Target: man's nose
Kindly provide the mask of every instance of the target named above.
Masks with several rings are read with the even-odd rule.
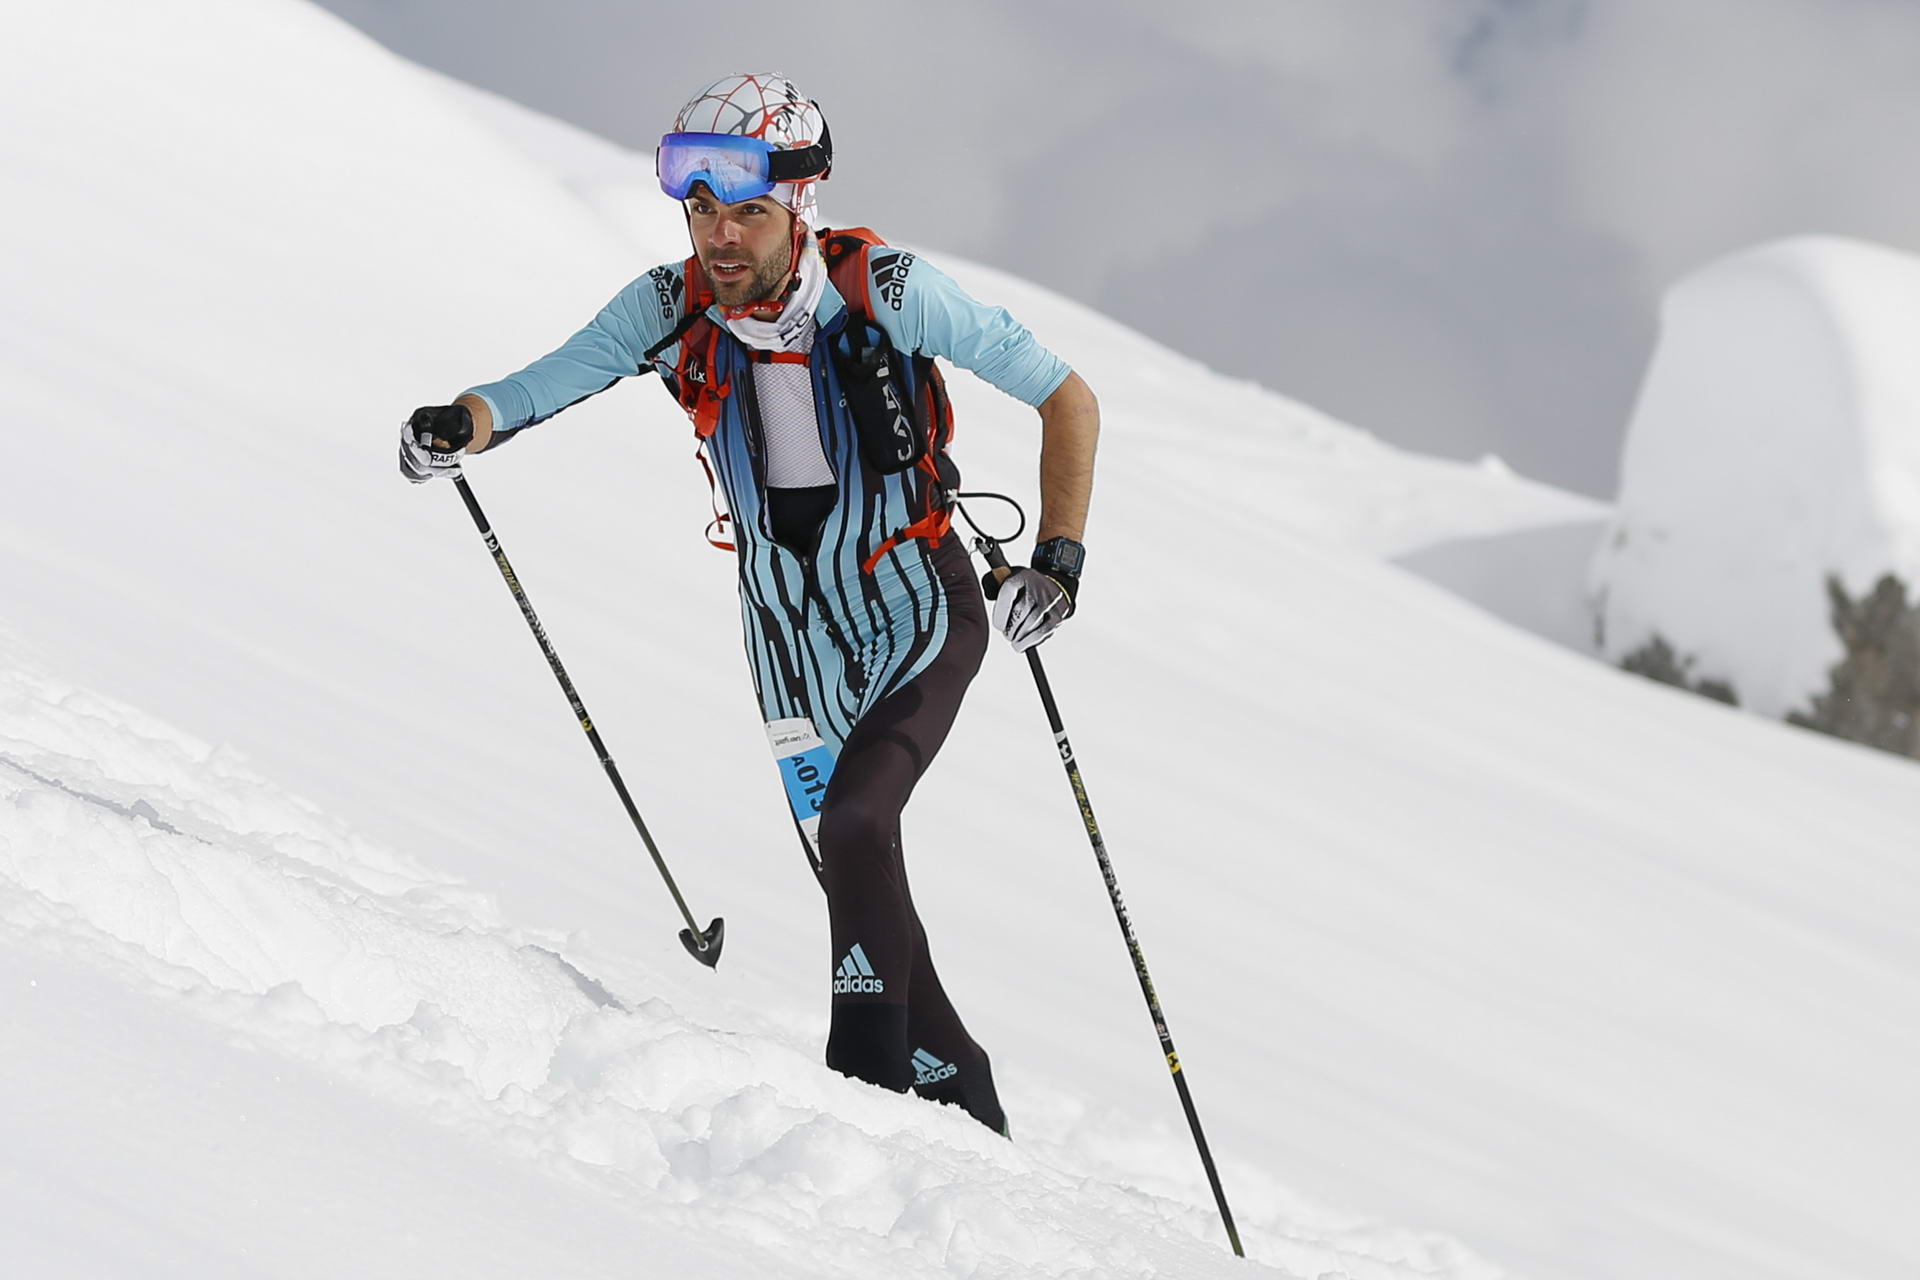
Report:
[[[732,218],[723,215],[715,219],[709,240],[715,247],[724,247],[736,244],[741,240],[741,225]]]

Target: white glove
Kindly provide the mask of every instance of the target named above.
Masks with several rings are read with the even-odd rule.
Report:
[[[1052,577],[1034,568],[1015,568],[999,583],[993,617],[994,624],[1012,643],[1017,652],[1023,652],[1044,641],[1074,610],[1074,602],[1066,587]]]

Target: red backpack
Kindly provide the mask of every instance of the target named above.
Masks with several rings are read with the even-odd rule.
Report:
[[[874,319],[871,254],[878,250],[910,262],[910,256],[889,246],[868,228],[820,231],[817,237],[830,280],[849,308],[848,324],[833,340],[832,356],[842,377],[868,462],[884,474],[916,467],[925,473],[925,514],[884,541],[862,565],[869,574],[884,554],[903,541],[923,537],[936,544],[950,530],[952,514],[945,497],[959,479],[945,451],[953,436],[953,414],[942,375],[932,358],[915,352],[908,358],[917,395],[903,395],[890,363],[900,357]],[[692,422],[696,437],[703,442],[717,430],[722,409],[733,388],[714,375],[721,328],[705,314],[715,301],[710,280],[695,254],[684,262],[683,316],[673,330],[644,353],[650,363],[676,341],[681,346],[671,373],[662,372],[663,382]],[[707,536],[712,545],[729,551],[736,548],[723,538],[731,517],[718,509],[716,480],[703,454],[697,454],[716,500]],[[748,351],[753,361],[804,362],[810,358],[799,353]],[[880,261],[884,298],[892,263]]]

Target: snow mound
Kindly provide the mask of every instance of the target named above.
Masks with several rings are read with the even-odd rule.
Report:
[[[1920,583],[1920,369],[1920,259],[1875,245],[1829,237],[1803,237],[1767,244],[1711,264],[1675,285],[1663,303],[1661,336],[1628,433],[1618,508],[1591,569],[1606,657],[1621,661],[1661,636],[1690,667],[1690,677],[1729,682],[1743,705],[1773,717],[1805,708],[1843,652],[1831,623],[1826,580],[1834,575],[1856,599],[1886,572]]]

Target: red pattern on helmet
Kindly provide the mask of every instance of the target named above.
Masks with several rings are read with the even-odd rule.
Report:
[[[786,151],[820,143],[825,121],[819,107],[784,76],[773,72],[723,76],[697,93],[681,109],[675,120],[674,131],[723,133],[760,139]],[[815,186],[825,175],[779,184],[772,196],[812,226],[820,223]]]
[[[676,120],[676,130],[735,134],[770,141],[782,149],[793,149],[819,142],[814,125],[819,116],[818,108],[784,77],[773,72],[726,76],[703,89],[684,105]]]

